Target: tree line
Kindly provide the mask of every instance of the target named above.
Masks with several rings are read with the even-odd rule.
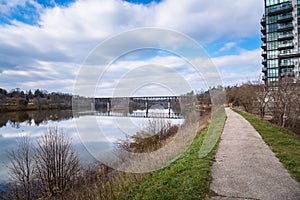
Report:
[[[277,87],[272,89],[268,88],[265,84],[259,81],[255,81],[244,83],[240,85],[222,87],[222,89],[226,91],[226,100],[227,104],[239,107],[250,113],[257,114],[262,118],[269,117],[272,122],[280,126],[288,128],[298,133],[300,132],[299,117],[300,110],[298,102],[300,98],[300,83],[290,78],[286,77],[279,80]],[[8,92],[4,89],[0,88],[0,111],[25,110],[57,109],[71,109],[72,105],[72,95],[58,92],[52,92],[50,93],[44,90],[37,89],[33,91],[29,90],[27,91],[23,91],[18,88],[12,90]],[[189,96],[196,96],[203,108],[207,105],[211,104],[210,93],[219,88],[210,88],[209,90],[200,92],[195,95],[193,91],[185,95]],[[96,100],[96,107],[106,106],[106,101],[103,105]],[[179,112],[183,112],[179,106],[174,105],[173,108]]]
[[[296,82],[292,79],[286,78],[282,78],[276,87],[271,88],[260,82],[250,82],[225,88],[227,97],[227,103],[233,106],[239,107],[246,111],[250,113],[259,115],[263,119],[267,119],[276,124],[282,127],[287,128],[300,135],[300,106],[299,102],[300,96],[300,82]]]
[[[71,108],[72,95],[65,93],[57,92],[53,92],[49,93],[49,92],[45,90],[37,89],[33,91],[32,90],[24,91],[17,88],[8,91],[0,87],[0,111],[9,111],[26,110],[30,110],[53,109],[62,109]]]

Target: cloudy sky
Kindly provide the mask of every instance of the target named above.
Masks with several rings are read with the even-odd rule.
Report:
[[[243,0],[154,0],[20,0],[0,0],[0,87],[9,90],[16,88],[26,90],[39,88],[50,91],[56,91],[72,93],[74,88],[74,84],[83,64],[91,53],[102,43],[124,32],[139,28],[150,27],[172,30],[181,33],[194,40],[205,49],[219,72],[224,85],[231,85],[258,79],[261,71],[260,28],[260,19],[263,13],[263,1]],[[110,96],[112,91],[124,76],[132,70],[138,69],[142,66],[150,66],[154,63],[153,68],[159,64],[176,71],[182,77],[196,90],[201,90],[202,85],[197,81],[198,77],[179,56],[165,51],[151,50],[139,50],[123,55],[116,59],[112,60],[111,65],[103,76],[99,77],[97,95],[104,96]],[[123,42],[126,43],[135,43],[134,39]],[[148,90],[159,91],[147,85]],[[147,73],[145,72],[140,77],[147,77]],[[120,48],[116,44],[113,48]],[[159,36],[156,40],[162,40]]]

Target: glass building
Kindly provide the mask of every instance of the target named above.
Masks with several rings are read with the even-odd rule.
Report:
[[[276,87],[281,78],[286,77],[294,77],[294,80],[299,79],[300,45],[300,0],[264,0],[265,6],[265,13],[262,18],[261,22],[262,42],[262,62],[263,66],[262,71],[264,74],[263,79],[269,87]]]

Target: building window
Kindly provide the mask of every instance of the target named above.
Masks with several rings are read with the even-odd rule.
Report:
[[[286,59],[282,59],[281,61],[281,65],[293,65],[293,63],[294,63],[292,58],[288,58]]]
[[[274,42],[269,42],[267,46],[267,50],[274,50],[278,48],[278,42],[276,41],[272,41]]]
[[[280,53],[281,54],[288,54],[293,52],[293,50],[291,49],[283,49],[285,50],[281,50]]]
[[[266,26],[266,30],[268,33],[277,31],[277,29],[278,25],[276,24],[269,24]]]
[[[276,41],[278,39],[278,35],[275,31],[275,33],[269,33],[266,35],[267,39],[267,41]]]
[[[277,21],[278,16],[276,14],[275,16],[271,16],[267,17],[267,21],[266,19],[267,24],[276,23]]]
[[[293,40],[285,40],[283,41],[282,41],[278,44],[292,44],[293,42]]]
[[[268,69],[268,77],[272,77],[270,78],[274,77],[277,77],[278,75],[278,69],[277,68],[275,69]]]
[[[269,68],[278,68],[278,59],[275,59],[271,60],[267,60],[267,64]]]
[[[278,57],[278,52],[279,54],[278,50],[274,50],[272,51],[268,51],[267,54],[267,58],[269,59],[273,59]]]
[[[282,3],[290,1],[291,0],[266,0],[266,6],[270,6],[280,3]],[[299,3],[299,0],[298,1]]]

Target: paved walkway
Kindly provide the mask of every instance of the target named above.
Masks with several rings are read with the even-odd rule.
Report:
[[[212,169],[212,175],[213,179],[210,188],[220,196],[209,198],[213,200],[234,200],[241,199],[284,200],[300,200],[300,184],[293,179],[291,177],[287,171],[279,161],[279,160],[262,139],[256,130],[240,115],[227,108],[226,111],[227,119],[216,156],[216,160],[213,164]]]

